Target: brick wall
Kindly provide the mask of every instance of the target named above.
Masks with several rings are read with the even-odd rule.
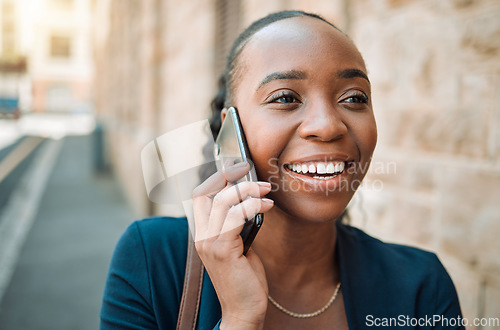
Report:
[[[155,18],[159,1],[147,0],[113,1],[108,0],[98,3],[96,28],[94,32],[96,72],[94,87],[95,102],[99,120],[103,125],[107,134],[110,161],[114,170],[119,178],[137,216],[142,217],[150,212],[150,204],[145,194],[140,162],[140,152],[143,146],[156,136],[159,109],[157,105],[159,67],[162,59],[155,52],[159,46],[157,37],[160,29]]]
[[[358,0],[349,2],[350,23],[349,32],[365,58],[373,88],[374,107],[379,129],[379,144],[375,153],[374,162],[363,192],[353,203],[353,221],[372,234],[385,240],[414,245],[437,252],[450,273],[458,289],[464,313],[468,317],[499,317],[500,305],[500,38],[500,1],[378,1]]]

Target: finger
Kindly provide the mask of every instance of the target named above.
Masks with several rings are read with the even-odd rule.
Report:
[[[218,171],[193,190],[193,208],[195,231],[195,241],[201,239],[206,236],[206,232],[208,227],[208,220],[212,206],[212,201],[213,195],[225,188],[227,183],[225,172]],[[223,165],[230,170],[232,176],[234,172],[239,173],[243,176],[249,171],[248,164],[241,163],[233,168],[232,162],[227,162]]]
[[[214,197],[208,225],[208,229],[206,238],[218,236],[222,228],[228,212],[230,208],[239,203],[252,197],[258,198],[268,193],[271,189],[271,185],[266,182],[242,182],[233,186],[227,187],[220,192]]]
[[[195,233],[194,237],[195,242],[202,240],[206,237],[206,233],[208,229],[209,223],[209,219],[212,207],[212,200],[203,196],[193,198],[193,205],[194,227],[194,233]]]
[[[228,212],[222,228],[218,239],[223,240],[233,240],[240,237],[235,234],[234,228],[242,227],[246,219],[251,219],[257,214],[266,212],[271,209],[274,203],[272,200],[265,198],[249,198],[244,201],[230,208]]]
[[[193,199],[199,197],[203,196],[211,198],[220,191],[226,186],[228,182],[234,182],[240,179],[249,172],[250,166],[248,162],[243,162],[227,167],[222,171],[218,171],[212,175],[200,185],[194,189],[193,194]]]
[[[212,208],[212,200],[213,196],[225,188],[227,183],[226,178],[228,177],[232,180],[242,178],[250,169],[249,164],[245,162],[234,165],[231,163],[225,163],[226,168],[225,172],[219,171],[211,176],[196,188],[193,190],[193,208],[195,231],[195,241],[202,240],[208,237],[207,232],[209,224],[209,218]]]
[[[228,159],[224,164],[222,170],[225,178],[228,183],[233,183],[241,179],[247,172],[242,175],[238,172],[235,172],[235,168],[236,169],[241,166],[242,167],[247,167],[247,166],[251,168],[251,164],[247,161],[241,161],[235,162],[235,159]]]

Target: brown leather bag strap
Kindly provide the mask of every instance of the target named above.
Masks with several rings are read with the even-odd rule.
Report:
[[[199,309],[201,294],[204,270],[202,262],[195,248],[193,239],[191,233],[188,232],[188,245],[186,265],[184,285],[176,330],[194,330],[196,326]]]

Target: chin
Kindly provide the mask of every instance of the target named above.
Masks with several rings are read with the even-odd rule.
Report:
[[[334,221],[343,214],[350,200],[347,196],[339,198],[326,198],[324,195],[323,198],[292,198],[288,197],[282,198],[282,196],[270,196],[275,202],[275,208],[279,208],[281,212],[285,213],[289,217],[301,221],[316,223],[322,223]]]

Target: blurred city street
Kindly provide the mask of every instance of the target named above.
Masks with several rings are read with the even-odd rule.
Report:
[[[133,218],[131,211],[124,199],[119,185],[108,171],[96,171],[94,123],[92,115],[37,114],[28,116],[17,121],[0,121],[0,141],[4,144],[0,148],[0,274],[0,329],[97,329],[103,288],[112,251],[120,235]],[[14,154],[21,158],[2,180],[2,173],[6,167],[5,163],[15,162]]]

